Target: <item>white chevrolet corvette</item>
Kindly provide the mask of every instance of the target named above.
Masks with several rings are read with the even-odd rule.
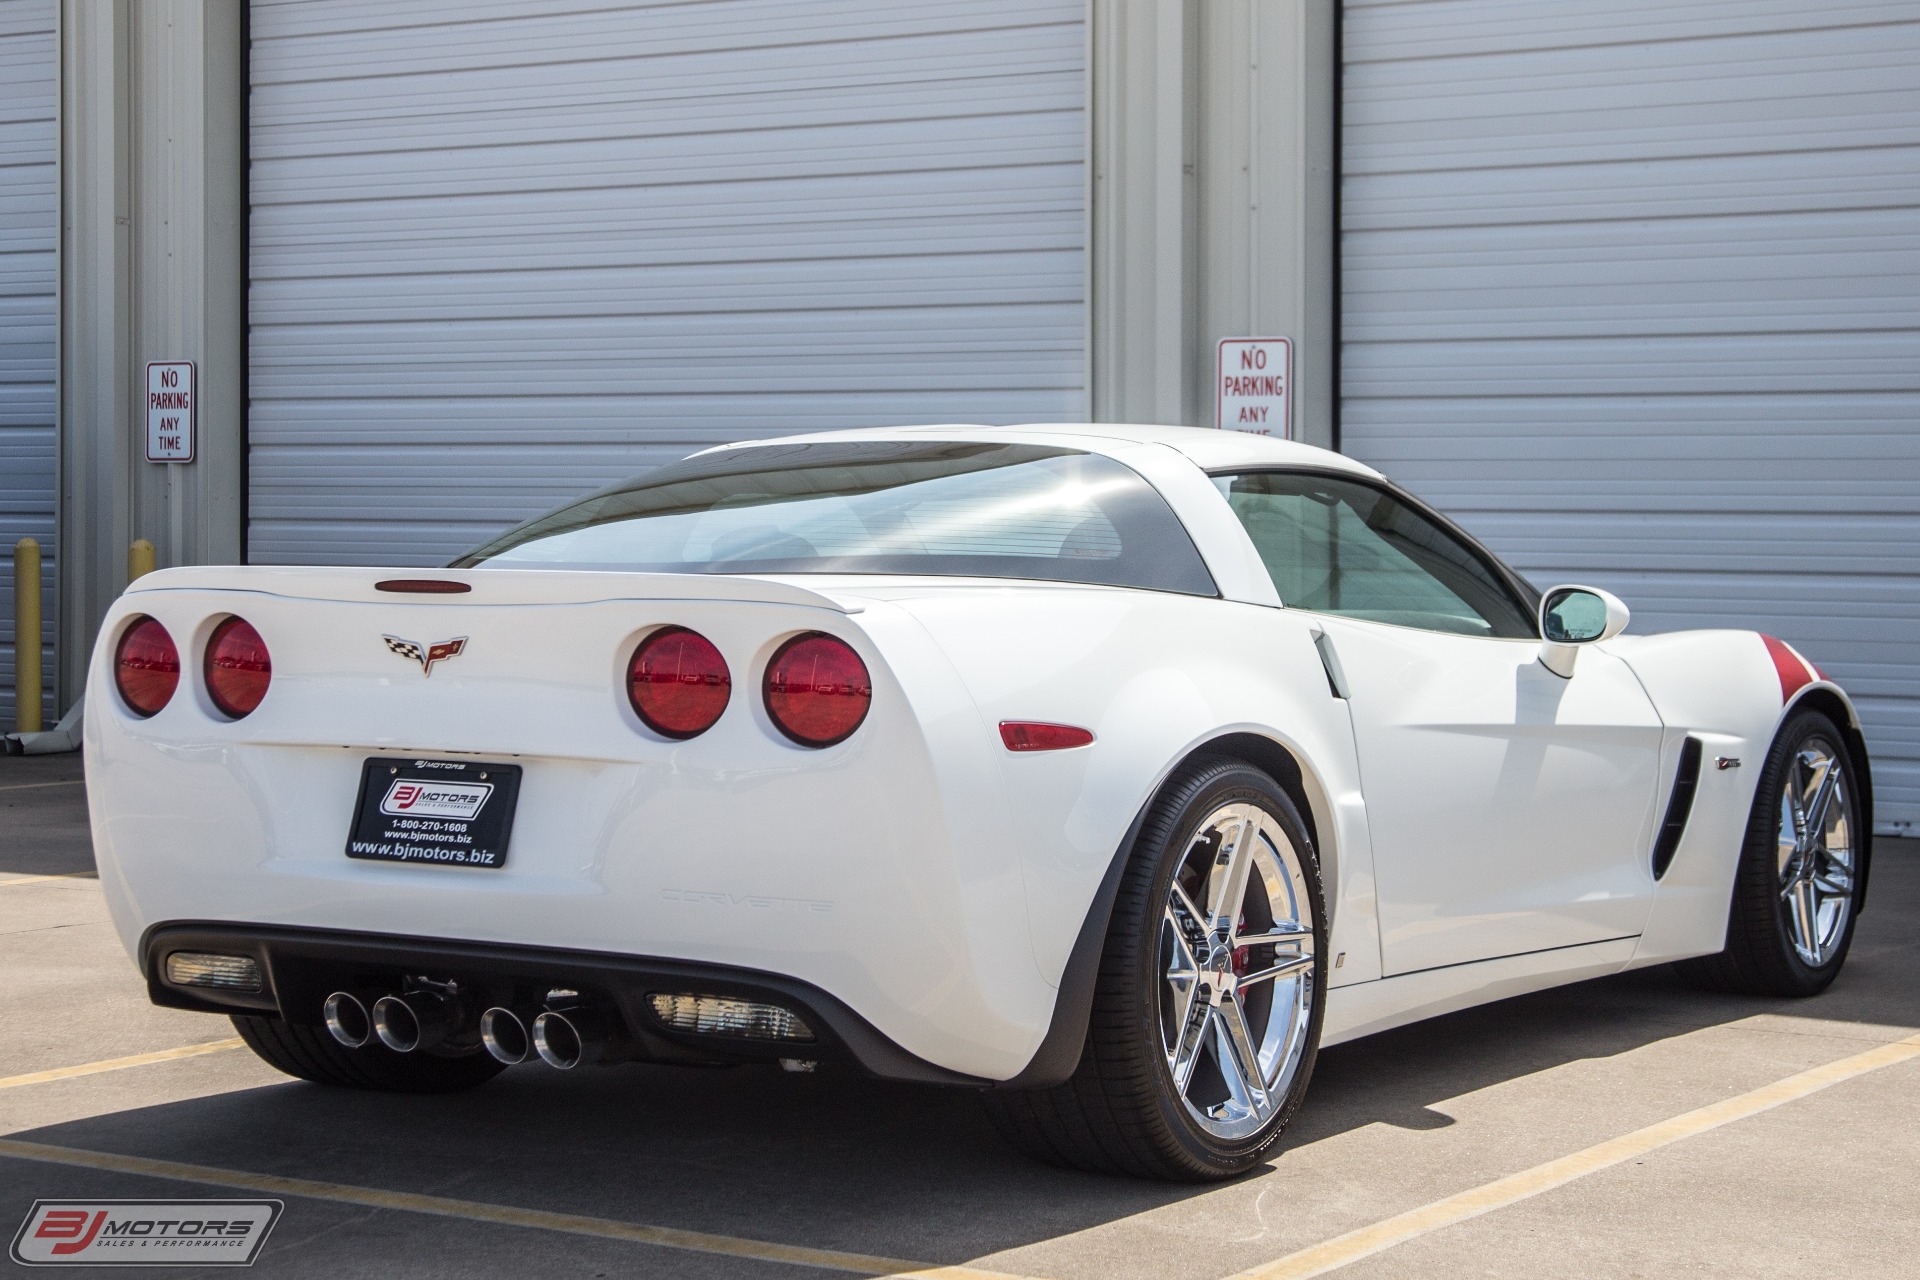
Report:
[[[1821,991],[1843,963],[1866,889],[1872,804],[1865,748],[1848,698],[1789,646],[1749,631],[1625,636],[1626,607],[1589,586],[1537,591],[1462,532],[1364,465],[1305,445],[1207,430],[1076,425],[853,430],[710,449],[517,527],[445,569],[177,568],[140,579],[108,613],[92,667],[85,743],[97,860],[115,921],[159,1004],[228,1014],[261,1058],[309,1081],[418,1092],[470,1088],[515,1062],[850,1062],[882,1077],[975,1086],[1012,1142],[1057,1163],[1185,1180],[1231,1176],[1266,1156],[1302,1098],[1319,1046],[1530,990],[1678,959],[1717,986],[1780,995]]]

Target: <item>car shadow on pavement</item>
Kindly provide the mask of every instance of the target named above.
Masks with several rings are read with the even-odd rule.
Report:
[[[1803,1000],[1758,998],[1703,991],[1668,965],[1516,997],[1323,1050],[1308,1099],[1288,1136],[1287,1146],[1304,1144],[1375,1122],[1411,1129],[1441,1129],[1452,1122],[1431,1104],[1571,1062],[1621,1054],[1664,1039],[1764,1014],[1905,1028],[1920,1027],[1920,987],[1910,981],[1920,959],[1920,843],[1883,839],[1873,870],[1868,907],[1859,920],[1848,962],[1833,986],[1819,996]]]
[[[421,1098],[358,1093],[290,1083],[94,1117],[14,1135],[35,1142],[667,1226],[789,1244],[931,1261],[958,1261],[1053,1238],[1203,1194],[1207,1190],[1077,1174],[1032,1163],[1002,1145],[966,1091],[879,1083],[829,1069],[808,1076],[760,1066],[713,1070],[638,1065],[561,1073],[523,1065],[469,1095]],[[1900,1026],[1920,1025],[1920,994],[1909,983],[1920,931],[1920,857],[1885,860],[1848,969],[1829,994],[1807,1001],[1754,1000],[1699,992],[1666,968],[1585,983],[1455,1014],[1326,1051],[1287,1147],[1310,1144],[1375,1122],[1420,1130],[1452,1123],[1433,1104],[1569,1062],[1618,1054],[1677,1035],[1765,1013]]]

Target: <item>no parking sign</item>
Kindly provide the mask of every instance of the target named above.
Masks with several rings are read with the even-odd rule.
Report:
[[[1222,338],[1217,345],[1216,389],[1216,427],[1291,438],[1291,343],[1289,338]]]
[[[146,459],[151,462],[193,462],[195,454],[195,365],[189,361],[161,361],[146,364],[146,418],[147,426]]]

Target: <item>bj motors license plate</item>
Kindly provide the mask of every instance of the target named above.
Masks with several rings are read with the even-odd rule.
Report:
[[[504,866],[521,775],[521,766],[468,761],[376,757],[365,760],[358,801],[346,849],[349,858],[487,868]]]

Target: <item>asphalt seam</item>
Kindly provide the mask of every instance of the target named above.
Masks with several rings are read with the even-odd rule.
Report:
[[[1860,1075],[1920,1057],[1919,1033],[1777,1081],[1397,1215],[1297,1251],[1282,1258],[1234,1274],[1226,1280],[1305,1280],[1326,1274],[1431,1233],[1514,1204],[1675,1143],[1784,1105]]]

